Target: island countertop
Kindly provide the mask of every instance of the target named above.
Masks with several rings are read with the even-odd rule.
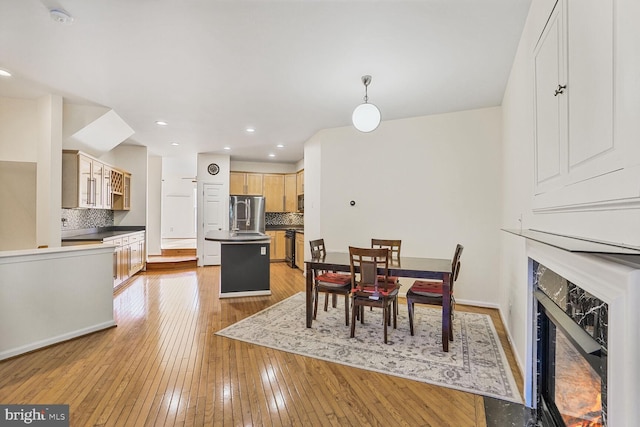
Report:
[[[264,233],[252,232],[234,232],[227,230],[214,230],[206,233],[205,240],[214,241],[219,241],[223,243],[262,243],[270,241],[270,237]]]

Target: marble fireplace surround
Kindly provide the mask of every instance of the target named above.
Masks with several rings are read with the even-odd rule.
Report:
[[[533,259],[608,304],[609,308],[608,330],[607,397],[608,408],[607,413],[609,426],[626,426],[635,425],[640,417],[640,340],[640,255],[623,255],[577,252],[567,250],[527,238],[526,251],[529,263],[527,330],[527,357],[525,369],[525,404],[530,407],[535,407],[536,396],[535,347],[536,331],[533,289]]]

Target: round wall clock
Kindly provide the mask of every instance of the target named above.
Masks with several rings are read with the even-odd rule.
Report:
[[[218,174],[220,170],[220,168],[216,163],[212,163],[208,165],[207,169],[209,174],[214,175]]]

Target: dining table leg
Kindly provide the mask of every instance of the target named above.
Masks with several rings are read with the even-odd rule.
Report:
[[[450,287],[450,274],[446,273],[448,274],[444,274],[443,280],[442,305],[442,337],[443,351],[448,352],[449,341],[450,319],[451,319],[450,312],[451,308]]]
[[[313,313],[313,303],[312,299],[313,295],[313,274],[311,266],[308,262],[306,265],[306,327],[310,329],[312,325]]]

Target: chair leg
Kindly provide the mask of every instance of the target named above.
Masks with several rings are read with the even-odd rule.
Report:
[[[356,311],[360,309],[360,307],[356,305],[355,301],[354,300],[352,311],[351,328],[350,333],[350,337],[354,339],[355,333],[356,315]]]
[[[393,328],[396,329],[397,329],[397,297],[394,301],[393,308]]]
[[[327,292],[325,292],[325,298],[324,307],[324,311],[327,311],[328,307],[328,303],[329,293]]]
[[[408,312],[410,329],[410,335],[414,337],[414,333],[413,314],[414,308],[413,304],[414,304],[412,300],[408,298],[407,301]]]
[[[383,316],[384,322],[383,320],[384,328],[384,343],[386,344],[388,343],[387,332],[387,326],[388,322],[387,319],[389,315],[389,310],[387,305],[385,304],[383,307]]]
[[[360,306],[359,309],[359,314],[361,323],[364,324],[364,306]]]
[[[349,299],[348,295],[345,295],[345,318],[346,326],[349,326]]]
[[[315,288],[314,291],[314,306],[313,317],[314,321],[316,319],[318,304],[318,299],[319,297],[317,288]]]
[[[453,313],[454,312],[450,311],[449,316],[449,332],[448,337],[449,335],[449,341],[453,341]]]
[[[337,294],[333,293],[332,296],[332,307],[335,308],[337,307]]]

